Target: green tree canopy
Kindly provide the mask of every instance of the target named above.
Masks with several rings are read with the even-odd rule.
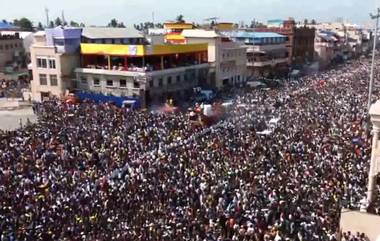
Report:
[[[119,28],[125,28],[125,26],[123,22],[119,22],[114,18],[115,19],[111,19],[110,23],[108,23],[107,27],[108,25],[108,27]]]
[[[113,19],[112,19],[108,25],[108,27],[115,27],[113,28],[117,27],[118,23],[118,22],[115,18]]]
[[[70,24],[68,24],[72,27],[79,27],[80,25],[80,24],[74,21],[70,21]]]
[[[20,19],[15,19],[13,22],[14,25],[21,28],[23,30],[29,31],[33,31],[33,25],[31,21],[27,18],[22,18]]]
[[[59,26],[63,25],[63,24],[62,20],[58,17],[57,17],[54,22],[55,26]]]

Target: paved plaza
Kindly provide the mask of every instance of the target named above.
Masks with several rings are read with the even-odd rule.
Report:
[[[26,124],[28,119],[32,122],[36,122],[37,118],[34,114],[32,108],[24,108],[26,109],[10,110],[6,110],[0,111],[0,129],[3,130],[12,130],[16,129],[20,127],[20,124],[24,125]]]
[[[343,210],[341,216],[341,221],[340,226],[343,232],[351,231],[351,233],[362,232],[366,234],[370,241],[380,241],[380,216],[356,211]]]

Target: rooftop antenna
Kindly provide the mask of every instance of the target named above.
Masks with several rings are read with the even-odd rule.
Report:
[[[49,22],[50,24],[49,17],[49,9],[45,7],[46,21],[46,27],[49,27]]]
[[[155,19],[154,10],[152,13],[152,17],[153,29],[154,27]]]
[[[209,18],[204,19],[204,21],[210,22],[214,21],[215,24],[216,22],[219,18],[217,17],[211,17]]]

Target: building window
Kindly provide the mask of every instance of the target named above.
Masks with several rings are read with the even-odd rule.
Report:
[[[87,82],[87,78],[83,76],[81,78],[81,82],[82,84],[86,84]]]
[[[47,85],[47,75],[45,74],[39,74],[40,84],[41,85]]]
[[[47,59],[45,58],[37,58],[37,67],[40,68],[47,68]]]
[[[53,86],[58,86],[57,75],[50,75],[50,85]]]
[[[170,75],[167,79],[167,85],[171,85],[172,83],[172,78]]]
[[[161,77],[159,80],[158,86],[161,87],[163,86],[163,79]]]
[[[49,68],[52,69],[56,69],[56,66],[55,59],[49,59]]]
[[[140,88],[140,83],[136,80],[134,80],[134,84],[133,82],[134,88]]]
[[[100,80],[98,78],[94,78],[93,81],[93,85],[96,86],[100,86]]]
[[[107,87],[112,87],[113,85],[113,80],[107,80],[106,83]]]
[[[181,76],[179,75],[177,75],[176,80],[177,83],[180,83],[181,79]]]
[[[126,79],[120,79],[119,81],[120,87],[125,88],[127,86],[127,82]]]

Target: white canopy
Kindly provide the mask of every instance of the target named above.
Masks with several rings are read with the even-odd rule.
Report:
[[[270,130],[263,130],[265,131],[257,132],[257,134],[262,135],[268,135],[272,134],[272,131]]]

